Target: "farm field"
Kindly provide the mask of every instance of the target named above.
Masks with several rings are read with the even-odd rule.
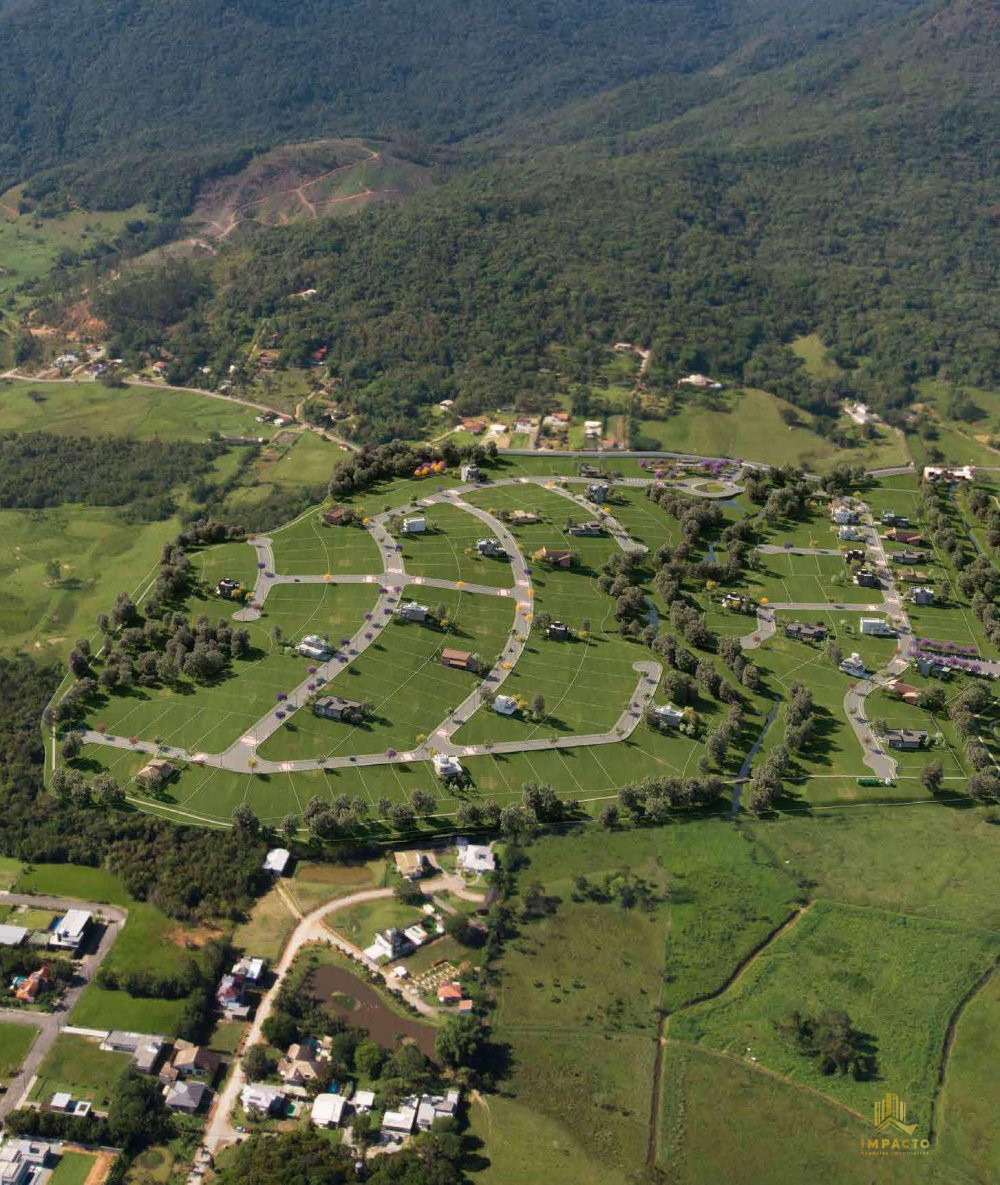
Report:
[[[717,999],[686,1010],[670,1020],[670,1037],[701,1044],[737,1057],[755,1056],[763,1066],[867,1116],[890,1082],[892,1090],[907,1101],[909,1120],[928,1125],[947,1024],[958,1002],[1000,954],[1000,933],[924,919],[916,927],[906,915],[841,905],[819,900],[755,960],[738,981]],[[777,1027],[794,1011],[812,1018],[829,1009],[846,1011],[875,1056],[877,1071],[870,1080],[822,1073]],[[876,962],[869,955],[874,943],[880,954]]]
[[[113,389],[92,381],[1,380],[0,385],[0,423],[5,431],[29,432],[36,431],[78,436],[112,435],[169,440],[206,440],[213,431],[224,435],[269,436],[269,426],[254,423],[254,410],[228,400],[176,389],[136,385]]]

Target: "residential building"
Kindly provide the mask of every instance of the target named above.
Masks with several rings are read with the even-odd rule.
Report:
[[[216,594],[223,599],[230,600],[242,600],[244,595],[244,589],[241,583],[235,580],[228,578],[223,578],[217,584],[215,590]]]
[[[791,639],[806,641],[823,641],[827,635],[827,628],[822,625],[814,625],[798,622],[788,622],[784,628],[785,636]]]
[[[565,549],[543,547],[532,553],[532,560],[545,563],[551,566],[567,569],[572,565],[572,552]]]
[[[451,755],[435,754],[432,759],[433,770],[437,776],[445,779],[453,777],[460,777],[465,773],[457,758]]]
[[[77,951],[84,941],[91,923],[93,914],[89,911],[78,909],[71,909],[56,923],[50,934],[49,946],[54,948]]]
[[[411,516],[404,518],[402,525],[402,532],[405,534],[411,534],[422,533],[426,531],[426,520],[424,516]]]
[[[232,968],[233,975],[242,977],[247,983],[255,985],[259,984],[263,976],[266,965],[266,959],[259,957],[242,956]]]
[[[919,672],[926,677],[934,677],[947,680],[951,677],[951,669],[944,663],[938,659],[925,655],[917,655],[916,664]]]
[[[101,1043],[100,1048],[104,1051],[126,1053],[131,1054],[132,1066],[142,1073],[152,1073],[156,1068],[167,1046],[166,1038],[161,1035],[144,1034],[130,1031],[112,1030]]]
[[[587,487],[587,496],[590,501],[603,504],[608,500],[610,493],[610,486],[607,482],[601,481],[591,483]]]
[[[31,1139],[20,1139],[11,1137],[0,1145],[0,1185],[30,1185],[38,1180],[44,1180],[47,1176],[46,1170],[53,1148],[49,1143]]]
[[[428,607],[412,601],[400,606],[397,610],[397,614],[405,620],[412,622],[424,622],[430,613]]]
[[[853,579],[855,584],[861,587],[875,588],[879,587],[879,579],[876,572],[867,568],[860,568],[854,575]]]
[[[391,927],[376,934],[372,946],[376,950],[375,958],[384,957],[390,959],[404,957],[413,952],[413,944],[406,936],[404,932],[395,927]]]
[[[935,594],[933,588],[925,586],[913,588],[911,595],[911,599],[914,604],[919,605],[932,605],[935,601]]]
[[[921,551],[906,549],[890,553],[888,558],[894,563],[907,564],[912,564],[925,562],[927,558],[926,553]]]
[[[890,748],[909,751],[920,749],[925,745],[928,735],[925,731],[906,728],[891,728],[886,730],[885,737],[886,742]]]
[[[439,984],[437,991],[437,998],[439,1003],[446,1005],[455,1005],[462,999],[463,995],[462,989],[460,983],[456,981],[449,981]]]
[[[15,999],[21,1002],[31,1004],[36,1002],[38,998],[52,983],[52,978],[47,966],[43,965],[25,977],[16,977],[12,984],[14,989]]]
[[[327,661],[332,656],[332,649],[328,640],[322,636],[311,634],[304,637],[297,647],[297,651],[302,656],[320,661]]]
[[[476,545],[476,550],[479,555],[492,558],[506,558],[507,554],[506,550],[500,540],[493,537],[478,539]]]
[[[278,848],[268,851],[263,864],[263,869],[275,877],[283,876],[287,870],[292,854],[286,849]]]
[[[838,538],[842,541],[857,541],[864,537],[862,531],[856,526],[845,525],[840,527],[838,534]]]
[[[216,990],[216,1000],[223,1011],[231,1017],[243,1017],[250,1014],[244,998],[246,982],[243,976],[230,973],[223,976]]]
[[[471,652],[446,647],[441,654],[441,660],[442,664],[454,669],[475,670],[475,658]]]
[[[420,879],[428,869],[428,862],[425,853],[421,851],[403,850],[396,850],[394,854],[395,865],[398,872],[406,879],[413,881]]]
[[[327,1128],[339,1126],[348,1108],[348,1101],[343,1094],[326,1092],[317,1095],[313,1102],[311,1112],[311,1121],[314,1126]]]
[[[879,618],[862,617],[859,623],[859,627],[862,634],[873,636],[890,637],[895,636],[896,632],[887,622]]]
[[[337,526],[350,524],[354,517],[354,513],[353,509],[346,507],[335,507],[323,514],[323,521],[329,525]]]
[[[513,697],[504,694],[500,694],[495,697],[491,706],[493,711],[501,715],[510,716],[514,714],[518,709],[517,701]]]
[[[899,679],[895,679],[892,683],[888,685],[890,690],[898,696],[901,701],[913,705],[917,703],[920,695],[920,691],[917,687],[908,684]]]
[[[923,538],[919,531],[897,528],[891,528],[886,533],[886,537],[894,542],[913,545],[920,544],[924,542]]]
[[[603,431],[603,420],[585,420],[584,425],[585,437],[588,439],[599,439]]]
[[[699,389],[703,389],[722,390],[722,384],[712,380],[710,378],[699,373],[693,373],[677,381],[679,385],[690,386]]]
[[[595,537],[603,535],[605,530],[604,526],[600,521],[594,520],[589,520],[582,522],[576,522],[568,527],[568,533],[575,536]]]
[[[173,1073],[161,1072],[161,1080],[172,1080],[203,1079],[210,1082],[214,1079],[222,1064],[221,1058],[205,1047],[182,1040],[177,1040],[175,1047],[175,1051],[169,1067],[165,1067],[165,1071],[172,1069]]]
[[[533,512],[519,509],[515,509],[509,513],[509,521],[514,524],[519,525],[527,525],[536,524],[541,521],[540,516]]]
[[[906,568],[901,571],[898,578],[903,582],[911,584],[927,584],[931,578],[929,573],[912,568]]]
[[[281,1088],[264,1083],[252,1083],[244,1086],[241,1092],[241,1105],[247,1114],[258,1113],[264,1116],[284,1111],[286,1103],[286,1094]]]
[[[866,555],[865,549],[862,548],[858,549],[848,549],[843,553],[843,557],[846,564],[850,565],[854,563],[863,563]]]
[[[849,506],[843,505],[839,505],[834,508],[831,513],[831,517],[833,522],[838,525],[845,525],[856,524],[859,519],[858,512]]]
[[[889,510],[884,510],[880,520],[882,525],[888,527],[905,528],[909,526],[909,520],[907,516],[895,513]]]
[[[481,472],[478,466],[475,462],[467,462],[461,466],[460,473],[462,483],[478,483],[481,479]]]
[[[842,672],[857,678],[863,678],[867,676],[867,670],[864,663],[856,651],[842,661],[839,668]]]
[[[569,639],[571,635],[571,631],[567,625],[558,621],[553,621],[547,627],[545,633],[546,637],[551,640],[555,640],[564,641]]]
[[[428,1130],[436,1120],[443,1118],[455,1118],[460,1098],[460,1092],[456,1089],[449,1089],[444,1096],[438,1095],[423,1095],[418,1106],[416,1120],[417,1128],[422,1131]]]
[[[330,1059],[329,1051],[324,1049],[316,1039],[307,1039],[289,1046],[285,1056],[278,1063],[278,1074],[287,1085],[301,1086],[316,1080],[325,1065]]]
[[[933,483],[939,481],[953,482],[958,481],[974,481],[975,468],[969,465],[964,466],[942,468],[936,467],[925,467],[923,471],[923,480]]]
[[[187,1114],[195,1114],[200,1110],[210,1092],[205,1084],[199,1081],[178,1081],[167,1086],[164,1095],[164,1103],[169,1110],[181,1112]]]
[[[414,1096],[404,1100],[396,1109],[385,1110],[381,1126],[384,1132],[398,1136],[411,1134],[415,1126],[419,1104],[419,1098]]]
[[[683,722],[684,718],[684,712],[671,703],[652,707],[652,713],[657,723],[663,726],[676,726]]]
[[[5,924],[0,926],[0,946],[11,947],[16,947],[21,945],[27,937],[29,932],[27,928],[19,926]]]
[[[136,780],[143,784],[146,789],[154,791],[158,789],[167,782],[172,779],[176,772],[175,767],[168,761],[161,759],[154,759],[141,768],[136,775]]]
[[[375,1103],[375,1093],[369,1090],[358,1090],[354,1094],[351,1100],[352,1106],[355,1111],[359,1113],[364,1113],[370,1111]]]
[[[466,872],[475,873],[494,871],[496,866],[495,856],[490,846],[470,843],[466,838],[460,837],[456,842],[459,868]]]
[[[332,720],[346,722],[352,724],[361,724],[364,718],[364,711],[362,703],[339,696],[324,696],[313,702],[312,708],[314,715]]]

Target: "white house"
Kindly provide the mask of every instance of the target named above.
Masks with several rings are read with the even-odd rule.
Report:
[[[911,595],[912,602],[917,605],[929,605],[934,603],[935,599],[935,594],[933,589],[926,586],[913,588]]]
[[[840,525],[855,524],[858,520],[858,515],[856,511],[849,507],[841,505],[834,508],[832,515],[833,522]]]
[[[255,1111],[265,1115],[277,1110],[285,1103],[286,1095],[281,1088],[264,1083],[254,1083],[244,1086],[241,1092],[241,1101],[244,1111],[248,1113]]]
[[[471,844],[466,840],[460,838],[457,842],[458,854],[458,864],[461,869],[467,872],[477,873],[495,870],[496,865],[494,853],[488,845]]]
[[[460,471],[461,482],[480,482],[481,474],[478,465],[473,462],[469,462],[462,465]]]
[[[512,696],[501,694],[494,698],[492,706],[492,710],[502,715],[509,716],[513,715],[517,710],[517,702]]]
[[[279,848],[268,851],[262,868],[276,878],[284,875],[291,857],[290,853],[287,849]]]
[[[375,1096],[374,1092],[367,1090],[359,1090],[355,1092],[351,1101],[355,1111],[362,1113],[370,1111],[375,1103]]]
[[[418,622],[424,622],[427,618],[429,611],[428,607],[413,601],[400,605],[397,611],[398,615],[407,621]]]
[[[18,947],[25,940],[29,932],[27,928],[19,926],[5,924],[0,926],[0,946]]]
[[[456,1089],[450,1089],[444,1096],[436,1095],[423,1095],[418,1106],[416,1120],[418,1129],[422,1131],[428,1130],[437,1119],[448,1117],[453,1118],[457,1110],[460,1097],[460,1092]]]
[[[684,712],[672,704],[654,706],[652,710],[653,715],[660,725],[676,726],[683,722],[684,718]]]
[[[83,941],[92,918],[92,914],[88,911],[77,909],[71,909],[60,919],[50,937],[49,945],[56,948],[76,951]]]
[[[855,526],[846,525],[839,528],[838,537],[841,541],[857,541],[864,537],[862,532]]]
[[[298,653],[308,658],[324,661],[333,654],[328,640],[318,635],[306,635],[297,647]]]
[[[313,1102],[311,1113],[311,1120],[314,1125],[320,1127],[335,1127],[340,1124],[347,1106],[347,1100],[343,1095],[326,1092],[317,1095]]]
[[[603,431],[603,420],[585,420],[584,424],[585,436],[588,438],[599,438]]]
[[[840,670],[845,673],[854,677],[862,678],[868,674],[866,668],[858,653],[854,652],[840,663]]]
[[[387,1110],[384,1114],[381,1126],[382,1130],[389,1133],[400,1135],[409,1135],[413,1130],[416,1121],[420,1100],[414,1096],[404,1100],[396,1110]]]
[[[871,618],[861,617],[859,624],[861,633],[866,635],[887,637],[891,636],[895,636],[896,631],[882,619],[878,618]]]
[[[266,966],[266,962],[263,958],[243,956],[232,968],[232,975],[241,975],[247,981],[255,984],[259,982]]]
[[[45,1180],[49,1174],[45,1171],[49,1156],[53,1149],[50,1143],[28,1139],[17,1139],[11,1138],[0,1146],[0,1185],[28,1185],[38,1180]]]
[[[434,772],[438,777],[445,778],[455,776],[461,776],[463,772],[462,766],[456,757],[451,755],[439,754],[435,754],[432,760]]]
[[[426,521],[424,516],[411,516],[403,519],[402,532],[408,534],[423,533],[426,529]]]

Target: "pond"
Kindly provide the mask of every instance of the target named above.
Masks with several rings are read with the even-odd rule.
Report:
[[[385,1049],[393,1050],[405,1039],[410,1039],[426,1056],[433,1057],[436,1030],[434,1026],[401,1016],[391,1010],[372,986],[346,969],[338,966],[323,966],[316,969],[310,977],[309,986],[312,995],[348,1024],[365,1030],[374,1041]]]

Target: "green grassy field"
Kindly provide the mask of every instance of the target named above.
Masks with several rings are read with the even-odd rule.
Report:
[[[782,419],[781,410],[789,406],[782,400],[766,392],[750,388],[744,391],[725,391],[720,394],[726,410],[711,410],[695,397],[684,395],[680,411],[664,420],[643,419],[640,425],[643,435],[657,442],[656,447],[665,450],[713,456],[734,457],[768,462],[776,465],[793,464],[816,470],[828,469],[842,459],[871,468],[906,464],[909,459],[904,441],[889,430],[880,430],[876,439],[857,449],[843,450],[813,432],[809,413],[794,409],[798,426],[791,427]]]
[[[49,1179],[52,1185],[84,1185],[96,1162],[95,1156],[89,1153],[70,1151],[64,1151],[60,1156],[58,1162]]]
[[[33,1026],[8,1023],[0,1023],[0,1084],[6,1085],[19,1070],[37,1035],[37,1031]]]
[[[401,534],[397,537],[402,544],[402,557],[407,571],[411,575],[470,582],[500,587],[511,587],[514,583],[509,561],[479,556],[475,549],[476,540],[490,535],[484,524],[464,510],[446,503],[420,509],[426,520],[428,531],[417,535]]]
[[[1000,953],[1000,934],[922,918],[918,926],[905,915],[819,901],[752,963],[736,983],[716,1000],[689,1009],[670,1020],[670,1036],[704,1045],[738,1057],[756,1057],[765,1068],[827,1095],[866,1116],[888,1087],[907,1101],[910,1120],[927,1124],[948,1020],[961,997]],[[855,1027],[868,1036],[877,1052],[877,1076],[871,1081],[856,1081],[852,1076],[824,1075],[776,1027],[794,1011],[814,1017],[827,1008],[848,1011]]]
[[[129,1054],[102,1051],[96,1041],[73,1034],[60,1034],[39,1069],[38,1076],[29,1096],[35,1102],[48,1102],[52,1094],[62,1091],[70,1093],[74,1100],[90,1100],[96,1110],[106,1110],[112,1099],[117,1081],[129,1066]],[[156,1031],[148,1026],[144,1031]],[[129,1027],[122,1023],[120,1027]]]
[[[277,959],[297,919],[276,889],[272,889],[257,900],[247,921],[236,927],[233,934],[233,945],[252,957],[263,957],[272,962]]]
[[[277,572],[284,575],[355,574],[379,574],[383,567],[380,553],[369,532],[362,526],[331,527],[323,523],[320,511],[306,514],[287,526],[270,533],[272,539]]]

